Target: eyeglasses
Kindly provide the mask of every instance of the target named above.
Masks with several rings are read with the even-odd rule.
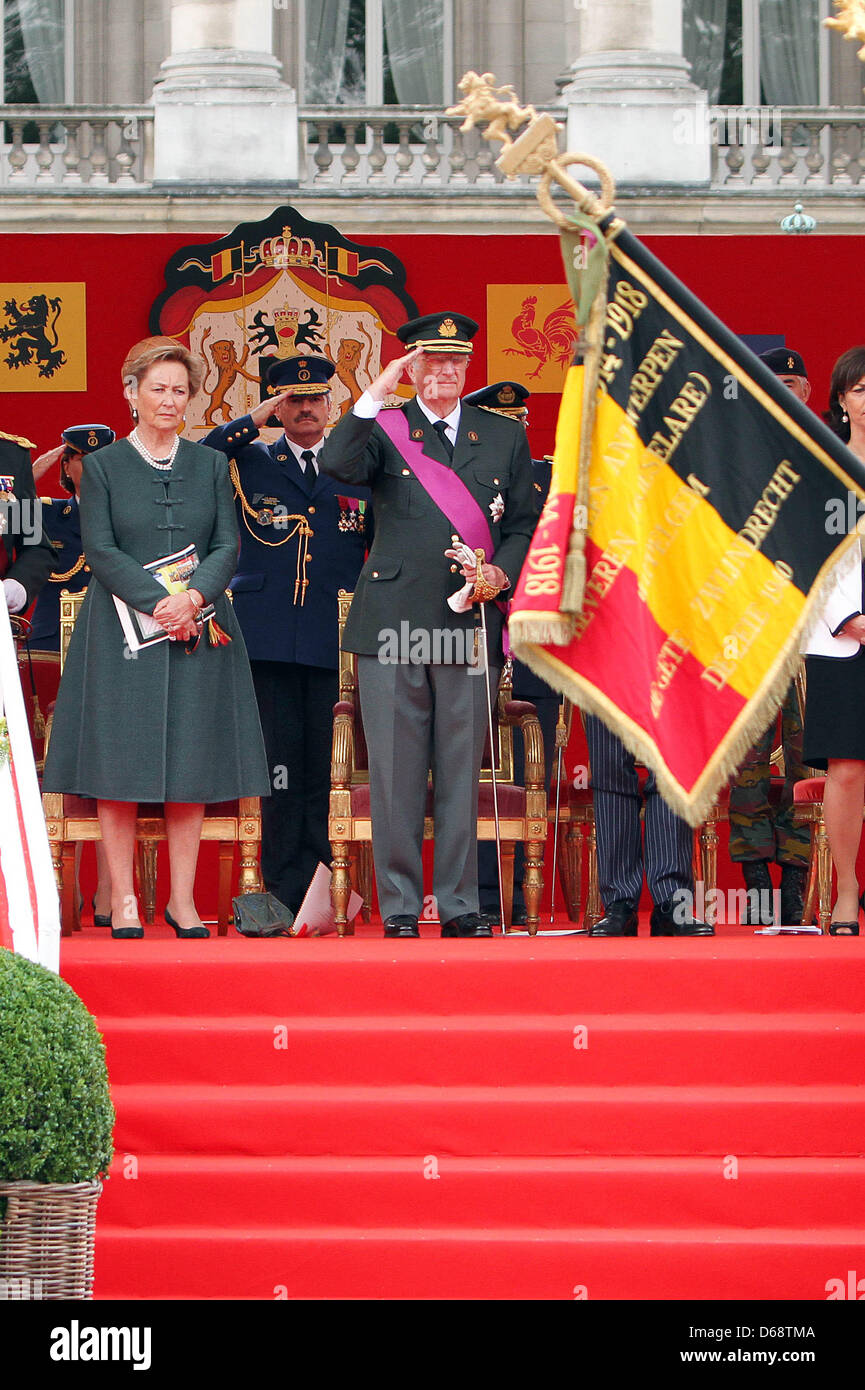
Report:
[[[423,360],[423,368],[425,372],[431,372],[437,375],[443,373],[448,367],[456,371],[461,366],[467,364],[467,356],[462,355],[445,357],[441,355],[433,356],[425,354]]]

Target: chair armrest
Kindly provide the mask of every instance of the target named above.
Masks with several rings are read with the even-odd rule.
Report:
[[[334,715],[331,768],[331,790],[346,791],[350,789],[354,770],[354,731],[355,705],[348,701],[339,701],[334,706]]]
[[[524,745],[525,787],[527,792],[534,791],[545,793],[545,768],[543,734],[535,707],[531,702],[510,700],[505,707],[509,721],[519,725]]]

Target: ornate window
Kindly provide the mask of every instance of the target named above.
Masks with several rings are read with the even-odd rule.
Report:
[[[442,105],[452,85],[452,0],[332,0],[306,0],[304,11],[302,100],[308,104],[370,106]]]
[[[698,86],[708,92],[709,103],[727,106],[812,106],[828,104],[828,34],[821,22],[830,12],[829,0],[683,0],[683,50],[692,66],[692,78]]]
[[[72,60],[73,0],[0,0],[0,32],[2,36],[3,64],[0,73],[0,101],[7,103],[58,105],[72,101]]]

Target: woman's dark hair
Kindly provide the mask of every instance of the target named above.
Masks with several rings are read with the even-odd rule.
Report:
[[[844,412],[838,398],[865,376],[865,346],[856,346],[843,353],[837,360],[832,371],[830,386],[829,406],[824,418],[835,433],[846,442],[850,440],[850,424],[842,419]]]

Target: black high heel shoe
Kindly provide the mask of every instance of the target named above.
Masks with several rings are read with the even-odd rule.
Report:
[[[178,938],[209,938],[210,934],[209,929],[204,925],[185,928],[180,926],[166,908],[164,915],[167,924],[171,926]]]
[[[107,925],[111,928],[111,936],[115,939],[135,939],[142,938],[144,934],[143,929],[140,925],[115,928],[112,924],[112,914],[105,919]]]
[[[858,917],[856,921],[848,921],[830,922],[829,927],[829,934],[833,935],[856,936],[860,935]],[[865,910],[865,891],[860,895],[859,902],[861,907]]]
[[[111,914],[106,915],[102,914],[96,914],[95,907],[96,897],[92,898],[93,918],[94,926],[102,928],[111,927]]]

